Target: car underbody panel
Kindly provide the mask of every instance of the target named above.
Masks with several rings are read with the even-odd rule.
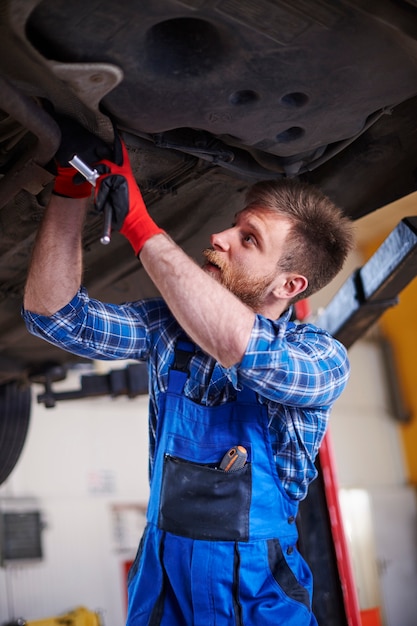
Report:
[[[22,293],[34,237],[50,193],[53,177],[45,166],[53,157],[61,137],[50,110],[71,115],[108,141],[113,136],[112,119],[125,138],[147,204],[154,218],[197,260],[211,233],[228,225],[242,202],[245,189],[256,180],[294,176],[318,185],[354,220],[414,190],[417,150],[415,146],[417,89],[417,3],[410,1],[256,0],[152,0],[133,2],[43,0],[0,1],[0,383],[29,379],[49,364],[70,362],[73,357],[28,335],[20,317]],[[99,244],[102,225],[92,207],[85,233],[86,284],[93,296],[116,302],[152,295],[155,291],[128,246],[116,232],[109,247]]]

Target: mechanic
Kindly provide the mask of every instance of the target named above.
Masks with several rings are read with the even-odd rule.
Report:
[[[212,236],[203,267],[198,266],[150,217],[132,172],[125,144],[116,136],[111,157],[93,164],[100,174],[95,189],[95,206],[100,212],[109,202],[113,211],[113,224],[128,240],[162,297],[116,305],[93,300],[82,286],[82,231],[92,186],[88,183],[79,184],[64,155],[71,140],[65,134],[57,158],[57,174],[53,193],[37,237],[27,279],[23,314],[29,331],[66,350],[91,359],[145,359],[149,365],[150,495],[146,528],[129,575],[128,625],[237,625],[254,626],[274,624],[293,626],[318,624],[312,612],[312,576],[309,568],[297,549],[296,511],[316,473],[314,461],[326,430],[330,409],[348,382],[349,365],[345,348],[326,332],[308,323],[291,322],[292,304],[325,286],[340,269],[352,245],[351,223],[334,204],[317,189],[291,180],[256,183],[248,192],[246,202],[230,227]],[[99,140],[92,135],[89,144],[97,162]]]

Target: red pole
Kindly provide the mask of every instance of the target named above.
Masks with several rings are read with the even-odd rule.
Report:
[[[332,535],[335,548],[337,565],[341,583],[346,615],[349,626],[361,626],[360,610],[348,546],[347,544],[339,502],[336,469],[330,437],[329,433],[326,433],[319,454],[325,493],[329,515]]]

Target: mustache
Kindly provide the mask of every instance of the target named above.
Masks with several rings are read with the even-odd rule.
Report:
[[[217,251],[211,248],[206,248],[208,249],[203,250],[203,255],[207,261],[222,270],[224,269],[224,265],[222,257]]]
[[[234,269],[230,268],[221,253],[211,248],[203,250],[203,255],[207,262],[219,268],[220,272],[216,279],[244,303],[255,311],[261,306],[264,300],[269,286],[275,274],[258,279],[253,279],[244,268],[239,266]]]

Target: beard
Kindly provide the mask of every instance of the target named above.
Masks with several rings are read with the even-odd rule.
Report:
[[[214,250],[210,249],[205,249],[203,254],[208,262],[216,266],[220,271],[214,278],[243,302],[254,311],[259,310],[264,303],[270,285],[275,277],[275,274],[256,279],[250,277],[246,271],[240,267],[233,269],[224,263],[223,257]]]

